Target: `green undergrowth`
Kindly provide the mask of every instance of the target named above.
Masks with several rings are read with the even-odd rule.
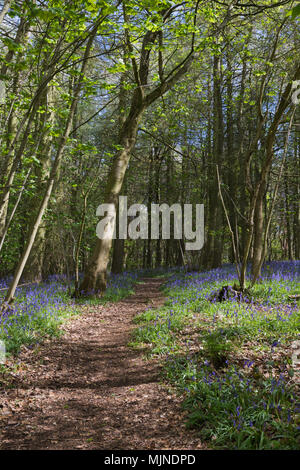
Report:
[[[101,297],[91,295],[87,297],[84,297],[76,299],[76,304],[81,305],[100,305],[105,304],[111,302],[117,302],[129,296],[129,295],[133,295],[135,291],[133,286],[130,287],[114,289],[116,288],[107,288]]]
[[[0,340],[4,341],[6,350],[7,356],[14,356],[18,354],[22,346],[30,347],[43,341],[44,338],[51,337],[59,337],[62,333],[61,325],[71,317],[80,313],[79,309],[74,304],[65,290],[58,285],[49,287],[50,286],[36,286],[30,290],[19,290],[17,297],[13,305],[3,310],[0,316]]]
[[[233,285],[236,281],[230,267],[203,273],[191,273],[175,275],[165,284],[164,289],[167,299],[163,308],[147,310],[135,318],[136,327],[133,334],[131,346],[145,348],[148,354],[159,358],[162,362],[164,380],[182,396],[183,406],[187,413],[187,426],[196,429],[203,440],[207,440],[210,447],[220,449],[299,449],[300,435],[300,419],[299,372],[292,361],[292,345],[300,336],[300,320],[299,305],[291,297],[299,292],[299,269],[291,270],[288,265],[285,273],[278,272],[271,266],[260,281],[252,290],[248,298],[243,301],[233,298],[218,303],[213,298],[223,285]]]

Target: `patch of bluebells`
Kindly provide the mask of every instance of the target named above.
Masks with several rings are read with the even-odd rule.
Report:
[[[299,328],[299,309],[296,302],[278,302],[270,301],[273,294],[271,286],[267,288],[266,296],[264,284],[259,284],[259,289],[264,288],[264,295],[263,299],[252,298],[247,301],[237,301],[235,296],[222,303],[212,299],[212,292],[219,289],[225,282],[227,285],[236,283],[236,275],[235,268],[231,265],[226,265],[220,268],[205,272],[187,272],[181,271],[173,273],[165,284],[165,291],[168,296],[166,307],[153,314],[146,312],[140,316],[140,320],[146,320],[146,324],[136,332],[136,337],[142,341],[154,344],[154,352],[161,352],[163,346],[164,352],[175,340],[171,334],[182,327],[185,317],[196,317],[196,312],[203,312],[213,327],[217,327],[222,314],[222,323],[226,322],[242,328],[243,338],[266,338],[265,334],[269,335],[271,350],[275,349],[281,340],[273,335],[280,335],[283,342],[291,338]],[[300,275],[299,271],[300,263],[296,261],[282,262],[267,263],[264,268],[263,273],[264,278],[274,283],[281,282],[285,298],[290,283],[294,283],[295,287],[299,286]],[[277,286],[273,285],[273,289],[277,291]],[[279,273],[275,273],[278,268]]]
[[[166,284],[166,289],[170,291],[178,289],[183,290],[188,289],[194,292],[194,296],[190,299],[195,300],[200,297],[203,290],[206,290],[207,286],[214,286],[224,282],[233,284],[238,282],[235,267],[230,264],[226,264],[221,267],[207,271],[201,272],[174,273],[170,278]],[[264,281],[268,280],[275,281],[280,284],[288,290],[289,290],[289,283],[298,283],[299,288],[300,276],[300,263],[299,259],[294,261],[274,261],[266,263],[263,267],[261,276],[258,281]],[[206,294],[206,298],[210,297],[212,293],[212,288]],[[248,275],[252,266],[249,265],[247,269]],[[273,288],[269,287],[269,298]],[[236,300],[236,294],[232,296],[232,300]]]
[[[0,339],[4,339],[7,344],[7,350],[17,351],[22,343],[32,343],[38,335],[37,333],[58,333],[58,327],[66,313],[74,311],[74,302],[70,298],[70,293],[73,289],[71,282],[65,275],[57,274],[49,276],[45,282],[38,284],[31,284],[18,287],[16,291],[14,304],[2,306],[6,307],[0,313]],[[119,275],[110,275],[108,278],[108,288],[114,292],[130,290],[139,275],[139,272],[126,272]],[[1,304],[5,296],[5,290],[9,285],[11,278],[0,279],[0,288],[5,289],[0,292],[0,302]]]
[[[64,278],[56,278],[51,276],[47,281],[41,284],[31,284],[17,289],[13,305],[4,305],[0,317],[0,337],[9,342],[14,343],[15,339],[18,338],[18,342],[22,342],[21,337],[25,342],[31,339],[35,336],[35,332],[40,328],[49,329],[51,324],[53,329],[54,324],[60,322],[60,316],[71,302],[67,295],[68,287]],[[8,281],[2,281],[2,286],[7,287]],[[1,296],[3,298],[5,294],[5,290]]]
[[[295,444],[295,436],[299,411],[299,400],[291,389],[289,372],[282,363],[283,368],[278,378],[277,371],[272,369],[269,377],[261,377],[261,382],[253,374],[254,361],[245,359],[239,368],[232,363],[232,357],[228,355],[221,372],[214,368],[207,360],[199,367],[199,353],[202,359],[207,359],[201,349],[195,356],[191,351],[182,355],[184,349],[182,336],[176,337],[176,330],[182,331],[187,317],[192,326],[195,319],[202,330],[211,335],[218,331],[224,335],[223,341],[255,342],[260,347],[267,348],[271,354],[284,343],[289,343],[299,335],[299,305],[288,298],[289,294],[299,293],[300,269],[300,261],[279,261],[265,264],[259,281],[253,290],[253,296],[241,301],[235,295],[223,302],[219,302],[211,296],[214,291],[218,292],[223,285],[232,285],[237,283],[235,267],[231,265],[205,272],[173,272],[165,285],[165,291],[168,297],[164,308],[140,315],[145,323],[137,330],[137,340],[150,343],[152,352],[166,355],[166,373],[169,379],[180,388],[186,397],[185,406],[191,412],[189,424],[199,426],[202,432],[205,427],[210,439],[213,435],[219,445],[228,444],[229,435],[237,448],[242,448],[246,441],[249,448],[269,448],[285,446],[292,449]],[[283,437],[276,440],[275,436],[281,433]],[[184,347],[189,351],[188,340]],[[197,344],[194,340],[194,351]]]
[[[235,267],[227,264],[220,268],[204,272],[174,273],[169,279],[165,286],[166,291],[169,296],[167,305],[173,308],[187,309],[197,312],[210,310],[215,323],[216,319],[216,313],[222,312],[222,316],[236,323],[248,324],[254,332],[259,333],[266,327],[270,332],[276,324],[282,332],[288,332],[299,326],[299,307],[296,301],[288,300],[288,294],[300,292],[300,261],[277,261],[267,263],[263,267],[261,278],[253,290],[253,295],[240,300],[235,292],[231,295],[229,290],[229,297],[222,303],[218,302],[217,295],[222,285],[232,285],[237,283]]]
[[[249,374],[249,370],[253,365],[252,361],[245,361],[242,369],[232,365],[219,374],[207,360],[199,364],[190,357],[186,357],[184,364],[182,359],[170,354],[166,359],[168,379],[175,383],[184,395],[184,407],[189,413],[188,424],[194,427],[201,427],[202,435],[208,438],[214,437],[214,444],[243,448],[243,441],[247,442],[248,448],[272,448],[274,436],[279,436],[277,444],[280,448],[280,440],[283,436],[285,445],[292,448],[297,445],[297,427],[299,412],[299,398],[289,385],[290,379],[287,368],[283,368],[278,378],[272,377],[266,378],[260,386]],[[265,435],[264,441],[260,440],[262,435]]]

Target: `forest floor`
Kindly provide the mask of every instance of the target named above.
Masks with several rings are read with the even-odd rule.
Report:
[[[23,347],[18,358],[17,366],[11,369],[0,389],[0,449],[98,449],[113,450],[136,449],[205,449],[196,433],[185,428],[185,418],[181,408],[181,399],[170,393],[168,387],[161,384],[159,361],[154,359],[147,360],[142,349],[132,349],[128,345],[134,325],[132,321],[134,317],[149,308],[163,306],[164,298],[160,289],[163,279],[148,279],[136,284],[134,294],[116,303],[109,303],[104,305],[82,306],[82,314],[63,324],[64,335],[57,339],[50,339],[32,349]]]

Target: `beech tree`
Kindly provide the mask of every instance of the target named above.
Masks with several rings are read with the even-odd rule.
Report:
[[[181,3],[173,6],[168,2],[152,2],[151,12],[142,5],[136,17],[144,16],[144,30],[138,57],[134,52],[133,42],[129,25],[129,19],[133,12],[131,3],[123,1],[123,10],[126,35],[126,48],[131,60],[135,87],[132,93],[130,107],[126,118],[120,132],[119,145],[120,149],[115,156],[106,187],[104,203],[113,204],[116,209],[131,152],[135,145],[139,123],[144,112],[148,107],[172,88],[185,74],[194,60],[196,51],[195,44],[195,37],[199,2],[185,2],[189,8],[184,11],[184,19],[181,24],[186,35],[186,28],[192,28],[190,43],[184,57],[169,70],[164,65],[163,49],[164,45],[164,35],[171,30],[167,23],[175,14],[180,15]],[[106,289],[108,262],[113,239],[105,238],[98,240],[79,290],[81,295],[93,292],[100,294]],[[157,65],[156,73],[158,77],[159,84],[148,92],[151,54],[156,45],[159,49],[156,55]],[[113,228],[115,223],[114,219],[110,222]],[[184,22],[189,19],[189,23]]]

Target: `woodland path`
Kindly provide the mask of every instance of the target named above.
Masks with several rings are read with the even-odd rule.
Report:
[[[130,332],[135,326],[131,320],[147,308],[162,305],[165,299],[159,289],[162,279],[143,279],[144,283],[135,285],[135,293],[122,301],[102,305],[83,307],[83,314],[73,318],[64,325],[65,334],[57,340],[50,340],[32,350],[23,350],[18,358],[19,368],[8,379],[13,382],[14,388],[0,387],[0,449],[100,449],[104,450],[151,449],[185,449],[192,450],[204,448],[196,434],[186,429],[179,399],[169,393],[167,387],[160,384],[160,366],[156,360],[146,360],[142,351],[129,348]]]

